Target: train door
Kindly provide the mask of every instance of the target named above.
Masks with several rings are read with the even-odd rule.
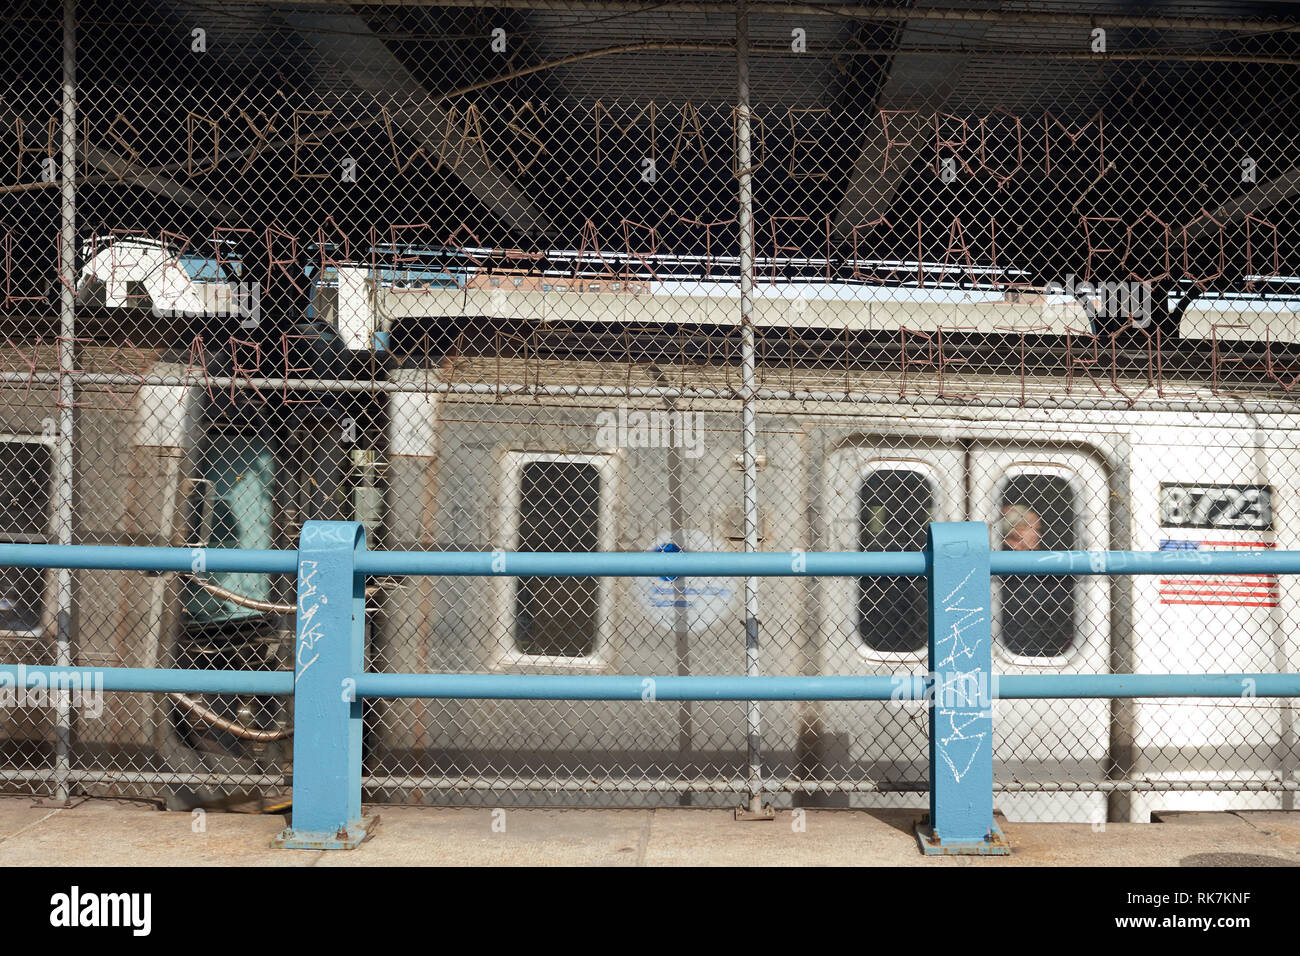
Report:
[[[823,502],[825,548],[834,551],[923,550],[930,520],[959,520],[965,515],[964,449],[956,443],[910,441],[894,436],[873,437],[829,452]],[[925,669],[927,640],[926,585],[922,578],[831,578],[821,580],[821,637],[813,666],[822,673],[836,675],[919,673]],[[805,773],[828,781],[871,780],[883,788],[924,787],[928,768],[927,741],[922,702],[814,702],[805,707],[798,760]],[[925,794],[915,792],[858,796],[854,802],[870,806],[924,806]]]
[[[1109,490],[1104,470],[1094,458],[1080,451],[1045,446],[1033,448],[974,443],[967,459],[970,493],[968,519],[986,522],[992,530],[991,547],[1000,550],[1108,550]],[[1110,667],[1110,581],[1103,576],[1058,577],[996,576],[992,583],[991,625],[995,673],[1105,673]],[[1085,783],[1105,779],[1109,755],[1110,703],[1106,700],[1002,700],[995,711],[995,772],[997,779],[1043,782]],[[1102,822],[1107,818],[1104,793],[1025,793],[1005,792],[996,799],[999,807],[1011,820],[1064,820]]]
[[[883,441],[870,447],[852,447],[833,453],[829,459],[828,503],[827,520],[831,551],[921,550],[925,547],[928,522],[960,520],[965,513],[964,452],[956,444],[901,445]],[[853,645],[862,659],[875,663],[913,662],[918,654],[924,657],[927,635],[925,614],[926,592],[924,579],[904,578],[830,579],[836,613],[826,616],[834,639]]]
[[[918,550],[924,547],[929,520],[979,520],[993,528],[992,546],[1031,550],[1108,548],[1108,487],[1104,471],[1093,457],[1073,449],[1014,449],[975,442],[919,442],[885,436],[829,454],[825,507],[827,547],[833,550]],[[1109,584],[1106,578],[1010,578],[994,581],[992,615],[995,673],[1104,672],[1109,667]],[[926,666],[927,615],[925,582],[919,578],[826,579],[828,593],[822,615],[822,671],[833,674],[921,672]],[[1103,779],[1108,758],[1109,703],[1102,701],[1005,701],[998,703],[998,779],[1080,782]],[[887,702],[867,707],[826,704],[820,714],[823,741],[816,759],[823,775],[848,770],[891,785],[925,781],[928,770],[923,707]],[[996,803],[1010,819],[1105,820],[1105,796],[1098,793],[1002,793]]]

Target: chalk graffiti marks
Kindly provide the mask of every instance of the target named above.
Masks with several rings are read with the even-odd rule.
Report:
[[[938,736],[938,752],[952,774],[954,782],[960,783],[972,767],[990,732],[987,722],[991,719],[991,704],[981,699],[987,688],[988,674],[978,667],[968,670],[959,669],[959,658],[972,661],[986,640],[987,627],[977,630],[975,639],[963,638],[963,633],[974,629],[986,620],[984,606],[974,606],[968,585],[975,572],[974,567],[941,601],[948,630],[947,636],[936,639],[936,658],[948,644],[947,654],[935,662],[935,698],[939,716],[947,719],[946,733]],[[938,701],[952,701],[952,706],[940,707]],[[966,732],[971,728],[979,728],[979,732]],[[983,691],[980,686],[981,677],[985,682]]]
[[[321,605],[327,603],[325,595],[318,595],[318,589],[313,580],[319,570],[319,562],[305,559],[300,561],[298,579],[298,620],[297,624],[298,638],[296,684],[308,669],[321,656],[315,645],[324,636],[321,630],[321,622],[315,619]],[[313,655],[307,660],[308,653]]]

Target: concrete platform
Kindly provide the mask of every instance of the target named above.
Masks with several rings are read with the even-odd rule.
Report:
[[[909,811],[805,810],[802,831],[790,811],[779,812],[773,822],[735,822],[728,811],[709,809],[529,809],[374,807],[383,820],[375,838],[353,851],[272,850],[268,842],[286,823],[284,816],[211,812],[199,817],[126,801],[90,800],[68,809],[34,806],[30,797],[0,797],[0,866],[202,866],[537,865],[666,866],[754,865],[765,866],[872,865],[897,866],[1300,866],[1300,812],[1169,813],[1153,824],[1108,824],[1103,831],[1086,824],[1003,824],[1014,848],[1010,857],[925,857],[919,853],[911,829],[919,814]]]

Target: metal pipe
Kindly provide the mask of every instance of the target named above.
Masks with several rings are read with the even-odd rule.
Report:
[[[297,609],[295,604],[280,603],[256,599],[213,583],[195,575],[184,575],[194,584],[213,596],[245,608],[269,613],[286,614],[295,614]],[[388,586],[368,585],[365,592],[369,598],[388,590]]]
[[[742,338],[742,426],[744,550],[747,555],[758,551],[756,397],[756,344],[752,318],[754,307],[753,197],[749,73],[749,40],[747,0],[736,0],[737,111],[737,147],[740,319]],[[757,700],[749,700],[746,713],[749,796],[749,813],[762,812],[761,711]],[[760,675],[758,583],[754,574],[744,578],[746,674],[752,679]]]
[[[357,569],[365,574],[474,576],[479,575],[642,577],[679,575],[729,577],[787,577],[922,576],[928,571],[928,558],[925,552],[861,552],[661,553],[639,552],[570,553],[548,552],[377,552],[358,554]],[[1038,552],[996,551],[989,556],[993,574],[1077,575],[1164,574],[1300,574],[1300,551],[1214,552],[1178,551],[1142,552]],[[7,546],[0,545],[0,565],[7,563],[4,556]],[[1093,563],[1105,560],[1104,569]]]
[[[212,595],[235,605],[253,610],[270,613],[291,614],[296,613],[296,606],[292,604],[283,604],[255,599],[215,584],[193,575],[188,575],[189,580],[204,591]]]
[[[358,573],[374,575],[606,577],[703,576],[728,577],[807,577],[920,576],[927,573],[928,559],[925,552],[805,552],[716,553],[602,552],[581,553],[549,552],[368,551],[356,556]],[[1300,551],[1265,550],[1241,553],[1186,551],[1131,552],[1119,551],[995,551],[990,555],[991,573],[1029,575],[1300,574]],[[15,567],[153,571],[190,571],[195,550],[202,550],[206,572],[297,573],[297,551],[285,550],[164,548],[109,545],[65,545],[0,543],[0,567]]]
[[[686,700],[861,700],[918,699],[924,696],[924,679],[913,675],[848,677],[675,676],[459,674],[411,674],[371,673],[356,675],[356,694],[364,698],[405,698],[583,700],[677,701]]]
[[[181,693],[172,693],[168,696],[204,722],[241,739],[258,742],[272,742],[292,736],[293,732],[292,726],[271,730],[252,728],[240,723],[225,718],[199,702]]]
[[[0,567],[64,568],[75,569],[203,573],[232,572],[297,574],[297,552],[292,550],[222,549],[109,545],[45,545],[0,543]],[[202,571],[196,571],[195,564],[202,562]]]
[[[1168,698],[1179,697],[1242,699],[1300,696],[1300,674],[1252,673],[1248,674],[1056,674],[994,675],[990,695],[996,699]]]
[[[846,677],[552,675],[363,673],[355,675],[357,694],[362,697],[393,698],[597,700],[926,700],[928,677],[911,674]],[[1236,674],[1018,674],[995,676],[987,695],[993,699],[1050,699],[1203,697],[1244,699],[1300,696],[1300,674],[1244,673]],[[0,681],[12,687],[59,690],[189,693],[236,693],[286,695],[294,692],[294,673],[285,671],[228,671],[127,668],[37,666],[0,665]]]
[[[475,674],[406,674],[370,673],[355,675],[358,697],[381,698],[674,701],[679,700],[926,700],[928,678],[918,675],[838,677],[550,675]],[[1218,675],[1190,674],[1059,674],[995,676],[987,692],[990,699],[1058,699],[1206,697],[1225,698],[1300,697],[1300,674],[1253,673]]]
[[[56,541],[62,545],[71,545],[73,539],[74,443],[76,388],[71,372],[76,368],[75,346],[76,264],[76,170],[77,148],[76,69],[76,23],[75,0],[63,0],[63,34],[61,198],[59,256],[60,290],[60,337],[58,345],[58,429],[53,466],[54,473],[53,504]],[[56,574],[56,663],[64,668],[72,663],[71,638],[73,603],[73,580],[71,568],[59,567]],[[69,795],[66,777],[70,768],[71,712],[67,697],[60,697],[56,706],[56,766],[60,772],[55,782],[54,799],[65,802]]]
[[[520,552],[450,552],[393,552],[375,551],[357,556],[357,569],[366,574],[474,576],[489,575],[572,577],[647,577],[680,575],[733,577],[750,576],[794,576],[795,557],[789,553],[718,553],[602,552],[583,554]],[[850,576],[895,576],[924,575],[927,566],[924,553],[848,552],[840,553],[810,553],[798,559],[806,563],[807,575]],[[5,545],[0,545],[0,565],[4,564]]]
[[[294,673],[287,671],[229,671],[152,668],[131,668],[36,666],[0,664],[0,685],[13,688],[46,689],[53,695],[63,691],[97,694],[101,692],[221,693],[238,694],[290,695],[294,693]]]

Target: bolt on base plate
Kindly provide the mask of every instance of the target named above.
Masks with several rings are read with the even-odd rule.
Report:
[[[995,824],[991,825],[988,837],[983,840],[943,842],[941,838],[930,825],[928,814],[916,824],[915,833],[921,852],[926,855],[965,855],[998,856],[1011,855],[1011,845],[1002,830]]]
[[[760,811],[752,811],[743,806],[735,808],[734,813],[734,820],[742,822],[755,821],[771,821],[776,819],[776,810],[769,804],[765,804]]]
[[[354,849],[373,836],[380,823],[379,815],[363,816],[361,822],[346,828],[340,828],[336,833],[306,832],[295,831],[292,827],[287,827],[269,843],[272,848],[323,850],[349,850]]]

